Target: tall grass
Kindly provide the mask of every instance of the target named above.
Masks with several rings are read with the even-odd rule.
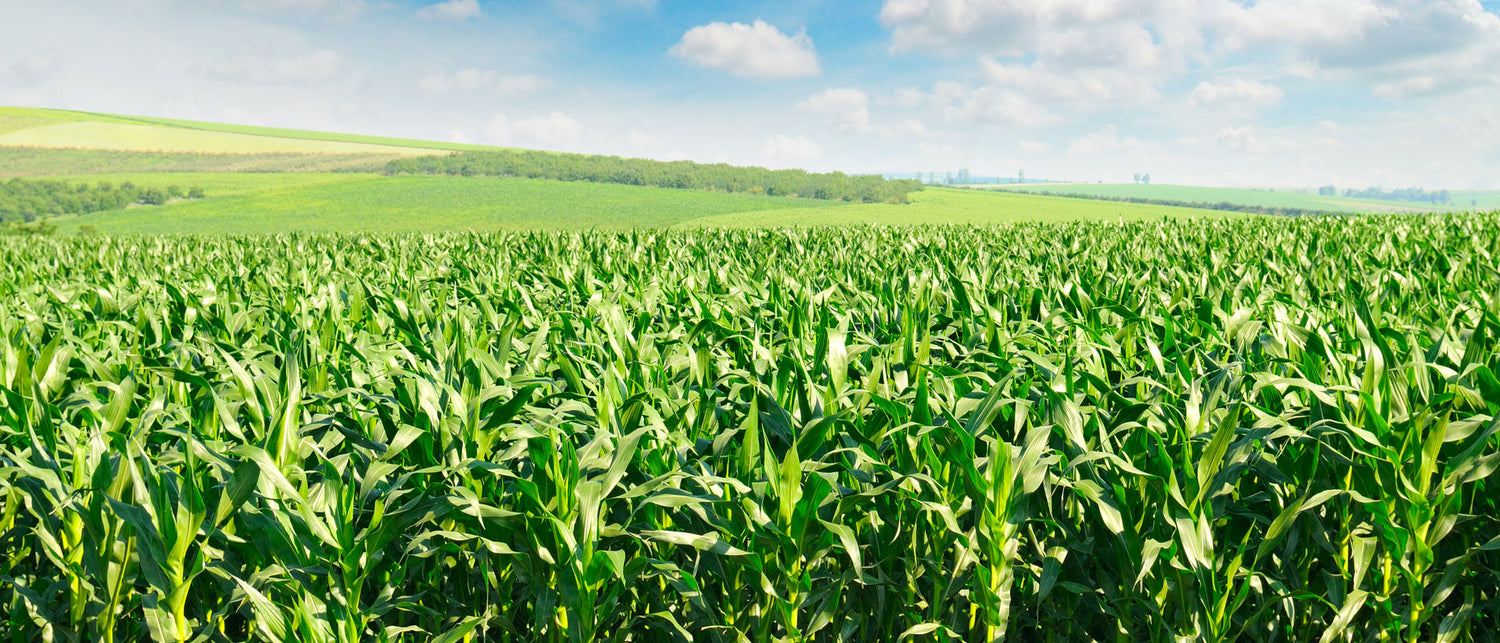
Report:
[[[1500,216],[1255,220],[915,229],[235,238],[0,239],[0,598],[8,608],[0,632],[15,640],[852,640],[1487,640],[1500,628],[1500,466],[1497,293]]]

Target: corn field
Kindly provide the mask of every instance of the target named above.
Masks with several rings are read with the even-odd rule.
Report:
[[[957,227],[547,234],[0,239],[0,637],[16,641],[504,641],[1495,640],[1500,627],[1500,214]]]

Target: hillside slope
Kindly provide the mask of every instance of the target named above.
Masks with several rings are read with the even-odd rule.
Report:
[[[600,183],[462,176],[387,176],[383,171],[391,159],[506,148],[57,110],[0,107],[0,177],[41,177],[81,183],[131,182],[144,187],[192,186],[204,188],[206,199],[51,219],[62,232],[142,233],[421,232],[450,231],[620,229],[683,227],[762,227],[883,224],[983,224],[1030,221],[1106,220],[1221,215],[1210,211],[1039,196],[940,190],[912,193],[912,204],[848,204],[835,201]]]

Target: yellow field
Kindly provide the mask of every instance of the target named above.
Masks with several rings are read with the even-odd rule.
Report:
[[[430,155],[440,153],[433,150],[349,142],[308,140],[141,125],[100,122],[66,122],[58,124],[27,128],[0,134],[0,147],[28,147],[84,149],[141,152],[168,152],[222,154],[301,153],[306,154],[362,154]]]
[[[707,228],[759,228],[881,224],[886,225],[917,225],[938,224],[983,225],[1003,223],[1134,220],[1173,218],[1246,216],[1238,213],[1180,207],[1102,201],[998,192],[985,192],[944,188],[931,188],[910,195],[911,204],[855,204],[832,207],[802,208],[733,213],[701,217],[680,223],[678,227]]]

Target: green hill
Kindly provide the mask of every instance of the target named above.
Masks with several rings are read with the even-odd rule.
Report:
[[[202,187],[206,196],[201,199],[50,219],[64,233],[91,231],[114,233],[433,232],[461,230],[546,230],[693,227],[754,227],[862,224],[977,224],[1028,221],[1108,220],[1225,215],[1186,208],[941,189],[910,193],[911,204],[850,204],[838,201],[603,183],[438,175],[396,176],[387,171],[390,160],[471,152],[508,152],[507,148],[58,110],[0,107],[0,177],[35,177],[89,184],[130,182],[143,188]],[[716,172],[734,171],[726,166],[702,166]],[[590,157],[549,153],[582,162]]]

